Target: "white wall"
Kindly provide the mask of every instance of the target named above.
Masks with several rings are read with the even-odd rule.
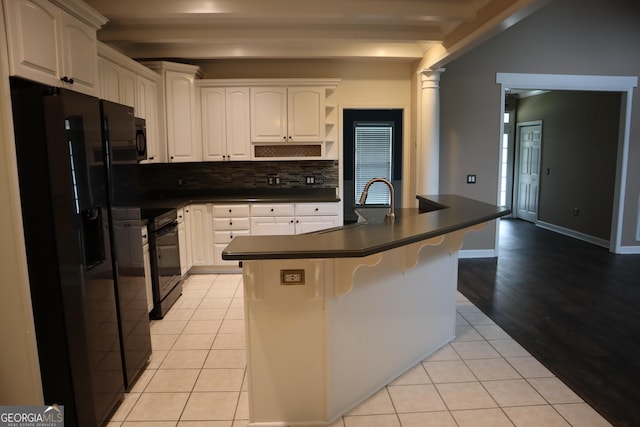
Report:
[[[3,11],[0,7],[0,207],[0,234],[2,241],[0,248],[0,354],[0,405],[43,405],[43,397],[30,296],[18,187],[17,165],[13,133],[5,33]]]

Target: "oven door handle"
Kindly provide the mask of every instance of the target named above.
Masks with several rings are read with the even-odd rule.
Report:
[[[155,232],[157,238],[171,233],[175,231],[178,226],[178,222],[175,222],[168,225]]]

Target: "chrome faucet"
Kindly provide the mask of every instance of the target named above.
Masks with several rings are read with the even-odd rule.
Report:
[[[366,201],[368,195],[368,191],[371,185],[376,182],[382,182],[386,184],[389,188],[390,192],[390,199],[389,212],[385,216],[385,222],[393,223],[395,221],[394,204],[394,190],[393,186],[390,181],[384,178],[371,178],[366,184],[360,197],[359,204],[364,205]]]

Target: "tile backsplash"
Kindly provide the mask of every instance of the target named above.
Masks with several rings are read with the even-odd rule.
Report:
[[[148,164],[141,165],[141,171],[140,175],[141,185],[146,194],[181,195],[211,193],[221,190],[266,190],[289,189],[325,189],[338,187],[338,160],[308,160],[306,161],[237,161],[215,162]],[[306,184],[307,177],[313,177],[314,184]],[[269,184],[270,177],[275,182],[277,177],[280,184]]]

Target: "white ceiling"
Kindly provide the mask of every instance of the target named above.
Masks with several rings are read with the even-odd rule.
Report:
[[[135,58],[202,59],[241,58],[379,58],[404,61],[422,61],[421,68],[438,68],[452,58],[522,19],[550,0],[84,0],[110,21],[98,33],[99,39]]]

